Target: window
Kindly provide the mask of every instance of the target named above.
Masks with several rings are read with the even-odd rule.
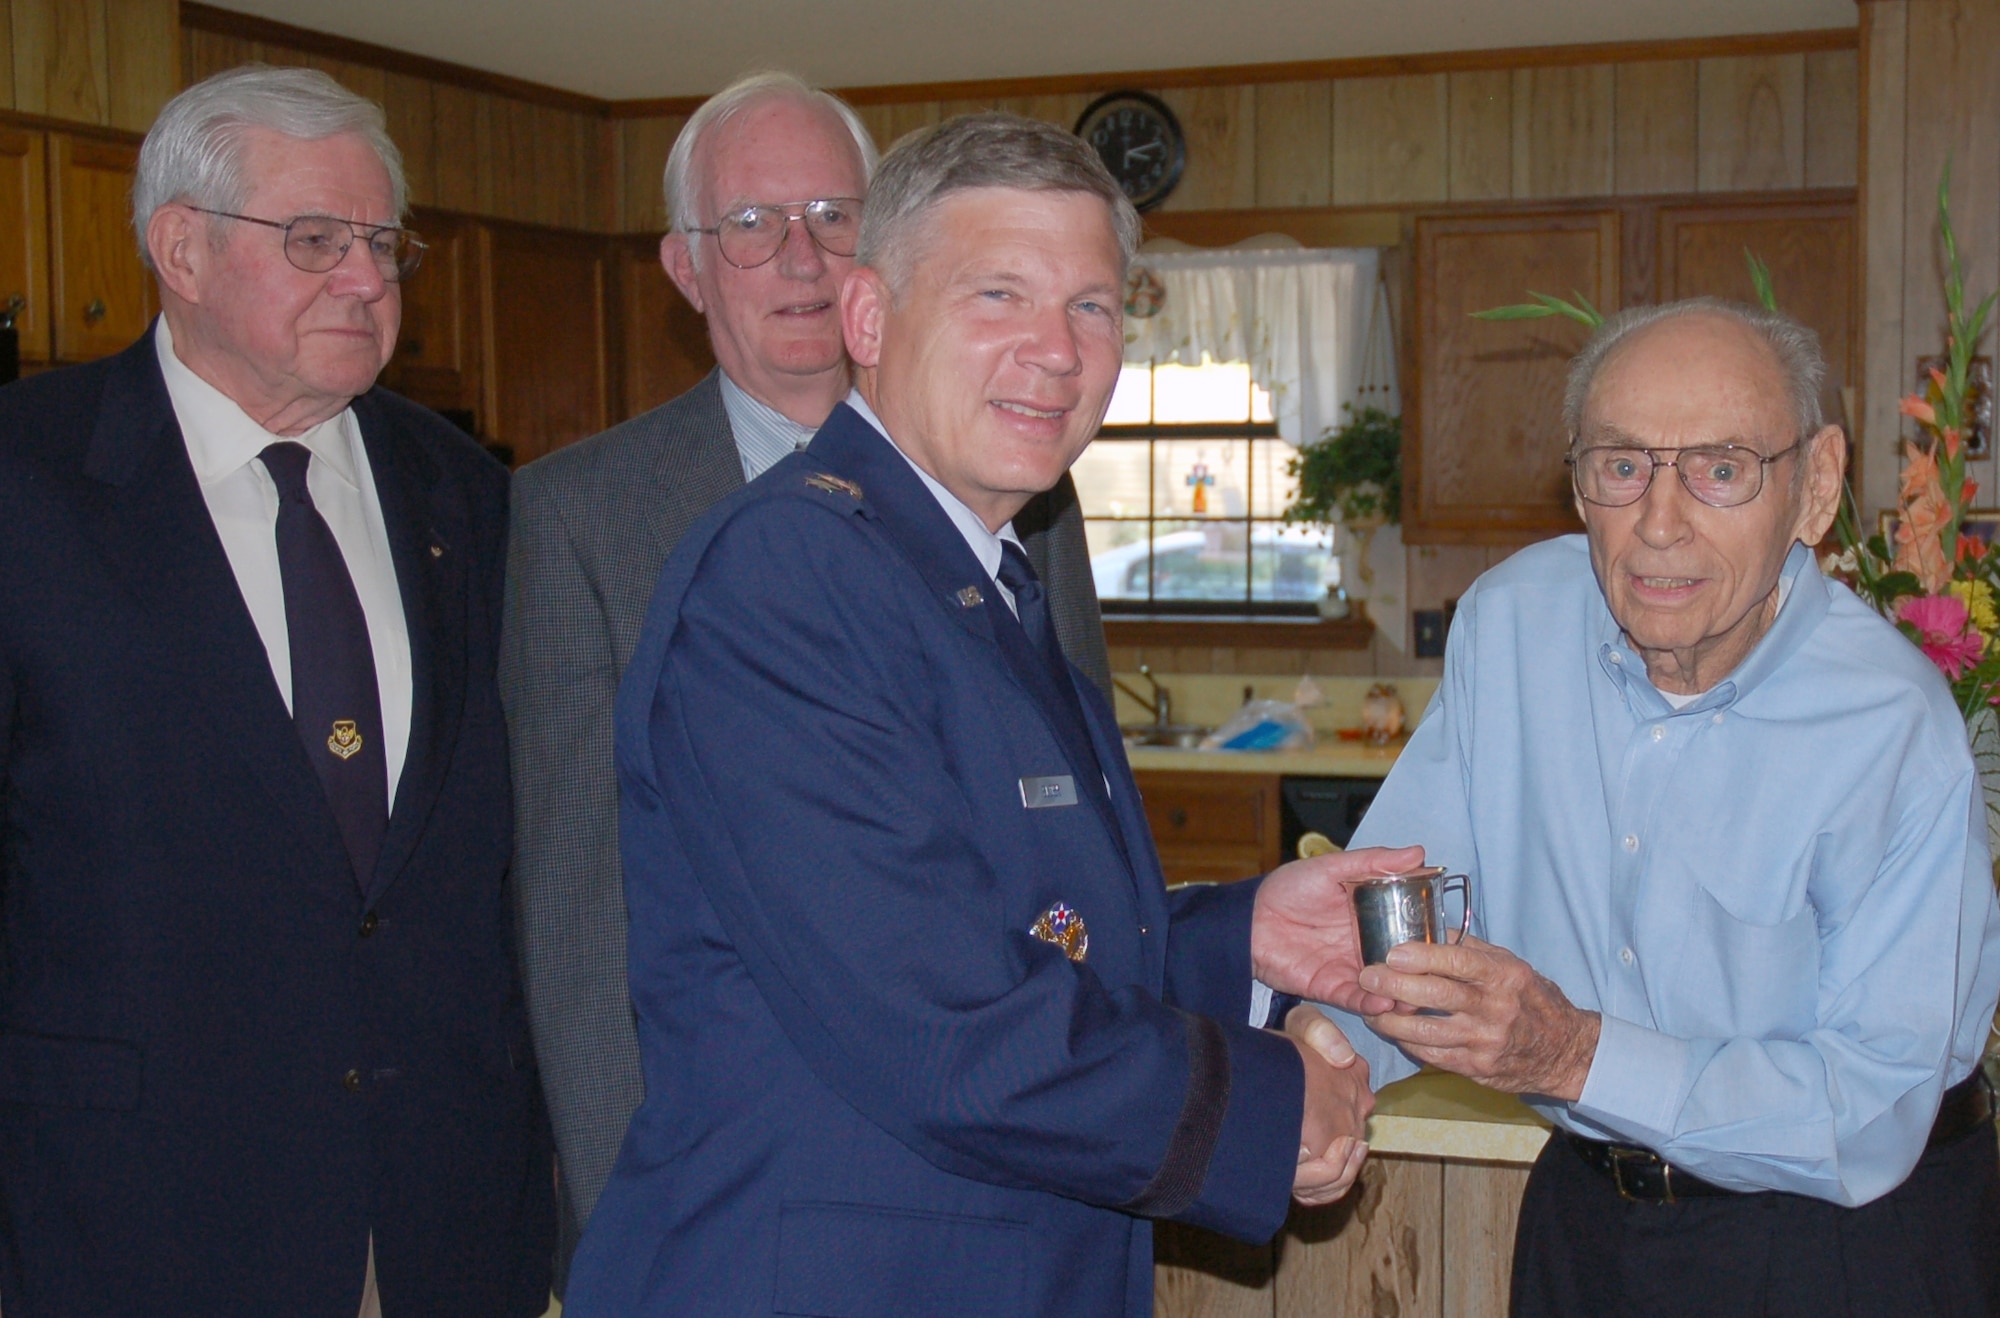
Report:
[[[1309,614],[1338,569],[1331,555],[1331,536],[1321,528],[1286,525],[1281,516],[1295,495],[1296,481],[1284,472],[1295,449],[1278,435],[1268,394],[1254,384],[1246,362],[1217,363],[1205,355],[1201,367],[1126,365],[1100,435],[1072,468],[1086,522],[1096,589],[1105,613]]]

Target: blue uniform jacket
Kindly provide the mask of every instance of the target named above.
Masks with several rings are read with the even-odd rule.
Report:
[[[1152,1307],[1150,1216],[1171,1217],[1252,1240],[1272,1236],[1285,1217],[1303,1102],[1301,1068],[1288,1041],[1247,1027],[1252,883],[1167,893],[1109,706],[1088,681],[1074,681],[1107,782],[1087,782],[1076,730],[989,576],[905,460],[852,410],[838,408],[810,447],[717,507],[685,537],[667,566],[620,694],[617,731],[632,984],[647,1091],[576,1258],[566,1310],[574,1318],[632,1314],[1147,1315]],[[1030,929],[1059,902],[1084,919],[1089,951],[1080,965]],[[1071,777],[1075,805],[1025,809],[1023,779]]]

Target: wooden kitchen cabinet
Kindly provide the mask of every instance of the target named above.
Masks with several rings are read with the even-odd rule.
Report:
[[[479,302],[483,278],[479,226],[468,218],[443,212],[413,211],[410,223],[427,246],[423,263],[402,288],[402,321],[395,354],[383,373],[382,385],[437,410],[465,409],[478,414],[481,406],[482,354]]]
[[[517,466],[604,429],[611,423],[611,365],[607,303],[611,258],[610,242],[596,236],[510,224],[484,225],[482,324],[484,335],[484,404],[479,417],[483,435],[512,447]]]
[[[26,360],[47,361],[52,354],[49,318],[46,134],[33,130],[0,128],[0,309],[19,301],[14,324],[19,335],[21,356]]]
[[[1280,863],[1280,800],[1278,775],[1165,771],[1141,772],[1135,775],[1168,885],[1196,882],[1231,882],[1264,874]]]
[[[142,334],[158,308],[155,283],[139,258],[131,218],[131,192],[138,159],[137,146],[61,133],[49,133],[50,289],[55,359],[69,363],[92,360],[122,351]]]

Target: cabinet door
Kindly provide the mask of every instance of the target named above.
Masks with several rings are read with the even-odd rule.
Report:
[[[716,364],[703,319],[672,284],[658,259],[658,243],[649,238],[621,241],[618,251],[623,363],[622,416],[628,418],[662,404],[699,382]]]
[[[0,129],[0,308],[18,296],[23,303],[15,318],[23,360],[47,362],[51,353],[48,300],[45,136],[37,131]]]
[[[131,189],[138,156],[137,147],[84,139],[50,133],[53,271],[52,290],[56,358],[67,361],[91,360],[120,351],[140,336],[158,306],[153,280],[140,261],[131,224]]]
[[[1486,543],[1529,540],[1578,529],[1563,458],[1568,441],[1559,418],[1568,361],[1587,336],[1584,327],[1563,317],[1519,323],[1472,320],[1471,312],[1526,301],[1530,290],[1567,297],[1580,293],[1607,314],[1619,306],[1620,214],[1607,210],[1511,215],[1420,217],[1415,232],[1412,388],[1405,392],[1403,537],[1408,543]]]
[[[1279,863],[1280,832],[1278,779],[1273,775],[1158,771],[1135,774],[1168,886],[1192,882],[1232,882],[1266,873]]]
[[[609,383],[605,315],[608,244],[598,238],[497,224],[489,229],[482,317],[487,342],[484,429],[488,437],[510,446],[518,466],[608,426]]]
[[[461,217],[421,211],[412,217],[412,225],[427,245],[422,265],[401,288],[401,325],[395,354],[381,377],[383,385],[438,410],[471,409],[482,428],[487,419],[477,415],[481,401],[480,344],[478,309],[480,281],[477,225]]]

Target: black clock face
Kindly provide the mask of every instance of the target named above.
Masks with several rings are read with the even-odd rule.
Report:
[[[1144,93],[1113,93],[1093,103],[1078,121],[1077,132],[1095,151],[1137,209],[1146,210],[1162,201],[1178,182],[1185,164],[1185,144],[1178,122],[1167,105]]]

